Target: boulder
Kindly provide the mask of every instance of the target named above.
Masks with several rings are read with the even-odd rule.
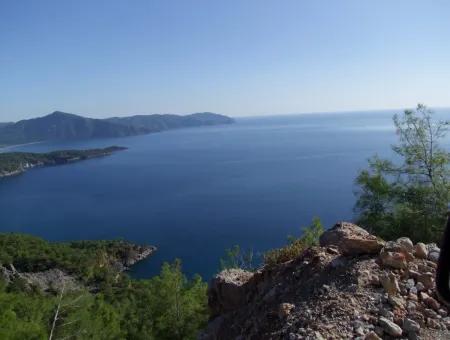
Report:
[[[396,243],[399,245],[402,250],[409,253],[413,252],[414,248],[414,246],[412,242],[409,238],[405,237],[400,237],[402,238],[397,239]]]
[[[405,318],[403,322],[403,328],[407,333],[411,333],[412,332],[416,333],[420,331],[420,326],[416,321],[406,318]]]
[[[400,337],[402,334],[402,328],[393,322],[383,317],[380,317],[379,322],[380,325],[386,333],[394,337]]]
[[[428,251],[426,246],[424,243],[418,242],[414,247],[414,255],[418,258],[422,259],[426,259],[428,256]]]
[[[400,238],[396,241],[390,241],[386,242],[382,251],[386,252],[399,253],[403,254],[404,257],[407,262],[413,261],[414,259],[412,243],[409,239],[410,238]]]
[[[340,222],[320,236],[320,247],[336,246],[342,254],[347,255],[372,254],[377,254],[382,248],[385,243],[376,237],[377,236],[372,235],[365,230],[354,224],[347,222]]]
[[[380,254],[380,259],[383,265],[394,268],[399,269],[406,269],[407,267],[407,261],[405,256],[403,253],[386,251],[382,251]]]
[[[253,276],[253,273],[240,269],[228,269],[219,273],[215,278],[210,281],[208,289],[208,302],[212,315],[218,315],[218,314],[234,310],[244,305],[247,301],[247,292],[246,285]]]

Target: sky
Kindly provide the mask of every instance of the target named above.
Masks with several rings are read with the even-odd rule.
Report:
[[[325,0],[220,0],[121,0],[53,0],[0,0],[0,121],[13,121],[42,115],[58,110],[96,117],[137,114],[166,113],[184,113],[210,111],[235,116],[380,109],[412,107],[421,102],[433,107],[450,107],[450,1],[382,0],[373,1]]]

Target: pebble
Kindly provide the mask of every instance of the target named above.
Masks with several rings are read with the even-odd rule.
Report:
[[[440,328],[439,322],[431,318],[428,318],[427,321],[427,325],[432,328],[436,329]]]
[[[417,279],[417,277],[421,274],[415,270],[411,269],[408,270],[408,275],[413,278],[416,279]]]
[[[404,307],[405,303],[405,301],[402,297],[398,296],[394,296],[390,295],[388,299],[389,303],[394,307]]]
[[[278,307],[278,315],[280,319],[286,318],[286,317],[290,315],[291,311],[295,308],[295,305],[294,304],[286,303],[281,303]]]
[[[418,297],[417,296],[416,290],[415,289],[415,293],[411,292],[408,295],[408,299],[414,301],[418,301]]]
[[[440,307],[440,303],[437,301],[432,297],[428,297],[425,301],[426,304],[434,310],[437,311],[439,311]]]
[[[427,272],[420,275],[419,276],[417,279],[420,283],[422,283],[425,288],[428,289],[429,289],[433,288],[434,284],[434,276],[431,272]],[[418,290],[420,291],[419,288]]]
[[[438,315],[434,310],[430,309],[425,309],[424,312],[425,316],[429,317],[427,318],[431,318],[435,319],[439,316]]]
[[[414,279],[408,279],[406,283],[406,287],[407,289],[411,289],[415,287],[415,283]]]
[[[368,332],[364,338],[364,340],[381,340],[381,339],[374,331],[370,331],[369,334]]]
[[[397,279],[393,273],[390,273],[386,275],[383,275],[380,279],[382,285],[384,289],[389,295],[393,295],[397,294],[400,290],[399,285]]]
[[[361,327],[357,327],[354,331],[356,335],[363,336],[364,334],[364,329]]]
[[[415,285],[417,286],[415,287],[418,292],[420,292],[424,290],[425,289],[425,285],[424,287],[423,283],[419,282]]]
[[[443,316],[441,317],[446,317],[448,315],[447,311],[443,309],[439,309],[438,311],[439,315]]]

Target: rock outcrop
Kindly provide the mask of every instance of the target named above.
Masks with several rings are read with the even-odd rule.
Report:
[[[351,223],[345,222],[340,222],[320,236],[320,246],[325,247],[334,245],[338,247],[343,255],[347,255],[370,254],[378,253],[382,248],[385,243],[376,237],[370,234],[365,230]]]
[[[253,273],[240,270],[229,270],[221,272],[210,284],[208,293],[211,312],[211,319],[205,332],[201,335],[201,339],[366,339],[450,339],[450,319],[447,308],[437,298],[434,280],[439,249],[436,245],[413,244],[407,237],[385,243],[354,224],[342,222],[323,234],[320,240],[320,247],[309,248],[300,256],[276,267],[263,268]]]

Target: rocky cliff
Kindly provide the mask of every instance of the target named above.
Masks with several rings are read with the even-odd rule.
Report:
[[[321,236],[320,246],[310,248],[297,258],[272,268],[263,268],[253,273],[237,269],[226,270],[220,273],[210,282],[208,295],[211,317],[207,328],[201,336],[202,339],[365,339],[386,339],[397,338],[420,339],[450,339],[450,319],[447,308],[437,298],[434,279],[440,249],[434,244],[414,244],[407,238],[401,238],[395,241],[385,242],[353,224],[342,221]]]

